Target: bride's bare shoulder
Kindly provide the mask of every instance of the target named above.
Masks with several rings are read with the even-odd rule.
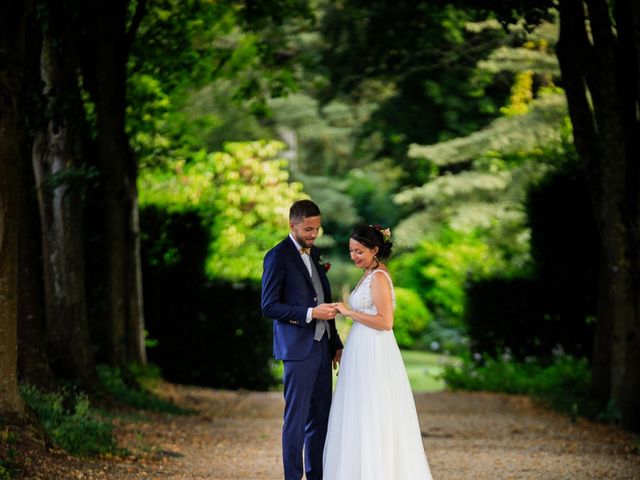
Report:
[[[376,269],[376,271],[382,271],[386,273],[386,274],[390,276],[390,273],[386,265],[384,264],[380,264]]]
[[[389,271],[386,267],[385,265],[380,265],[373,273],[379,272],[383,272],[383,275],[381,276],[385,276],[390,280],[392,279],[391,275]],[[374,275],[374,278],[378,276],[380,275]],[[374,280],[373,278],[372,281]]]

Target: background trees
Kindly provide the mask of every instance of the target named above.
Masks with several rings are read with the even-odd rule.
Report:
[[[594,349],[593,388],[597,395],[614,403],[620,410],[625,424],[637,428],[640,418],[634,406],[640,398],[640,373],[638,358],[640,335],[640,316],[638,312],[638,208],[639,146],[638,135],[639,72],[637,31],[640,11],[635,1],[563,1],[559,3],[560,33],[557,51],[576,147],[584,168],[602,250],[599,277],[598,311]],[[519,9],[527,20],[535,24],[545,12],[540,4]],[[504,14],[507,4],[491,5]],[[631,75],[621,73],[628,67]]]
[[[19,351],[21,379],[50,389],[53,376],[89,387],[96,381],[95,361],[121,367],[146,362],[138,207],[138,165],[152,156],[156,164],[180,151],[175,145],[188,136],[179,128],[150,117],[157,114],[181,116],[169,100],[179,103],[189,89],[217,76],[246,74],[250,70],[241,60],[231,67],[234,52],[264,72],[273,71],[273,79],[259,82],[260,91],[250,89],[250,80],[239,82],[238,95],[259,101],[272,87],[282,92],[286,90],[272,60],[284,37],[277,30],[289,14],[305,17],[304,3],[285,14],[278,3],[257,7],[249,3],[231,2],[213,5],[207,2],[161,2],[151,6],[144,2],[54,2],[42,1],[3,5],[2,42],[3,61],[2,170],[2,244],[3,357],[3,404],[15,409],[19,405],[16,384]],[[220,40],[226,34],[247,38],[244,52],[234,42],[216,49],[207,42]],[[255,49],[257,32],[272,36],[268,48]],[[279,185],[287,180],[274,170],[265,183]],[[224,190],[214,208],[223,211],[229,192]],[[224,174],[235,175],[242,165],[232,164]],[[165,100],[152,103],[153,96]],[[191,157],[196,151],[183,149]]]
[[[145,341],[158,344],[149,354],[173,379],[230,387],[267,388],[271,383],[268,326],[254,314],[262,254],[286,232],[286,210],[292,199],[309,194],[323,207],[325,235],[319,240],[333,266],[331,276],[336,292],[352,284],[357,273],[348,263],[344,247],[351,226],[362,221],[392,226],[397,249],[392,265],[404,308],[398,312],[397,336],[404,346],[460,353],[509,348],[516,357],[538,356],[544,363],[561,344],[565,352],[591,357],[595,396],[620,414],[624,424],[637,428],[638,373],[638,74],[638,9],[631,1],[560,1],[556,12],[550,2],[370,2],[126,1],[36,1],[3,5],[0,134],[0,237],[2,348],[4,403],[16,407],[16,341],[22,381],[51,386],[55,376],[90,385],[96,380],[95,362],[121,367],[146,361]],[[228,349],[229,354],[211,358],[212,349]],[[253,355],[236,355],[251,344]],[[624,64],[633,66],[631,75],[622,74]]]
[[[632,2],[580,1],[559,1],[560,32],[557,53],[562,76],[556,80],[566,94],[576,148],[588,180],[593,214],[597,222],[602,256],[599,275],[600,282],[595,346],[593,387],[600,397],[617,405],[627,426],[637,425],[637,417],[631,406],[637,403],[639,393],[637,366],[638,339],[637,288],[637,246],[638,152],[637,133],[638,81],[637,40],[632,33],[638,28],[638,9]],[[383,2],[367,2],[366,9],[359,1],[340,3],[335,10],[336,15],[350,22],[352,29],[340,28],[329,51],[352,61],[343,62],[345,71],[333,76],[337,86],[362,84],[365,79],[384,77],[410,71],[414,60],[419,64],[433,65],[424,57],[421,41],[426,37],[421,30],[428,22],[427,10],[433,8],[440,12],[453,11],[425,2],[388,5]],[[471,6],[474,12],[494,12],[505,25],[523,21],[529,29],[552,17],[552,3],[526,2],[486,2],[470,4],[458,2],[463,7]],[[342,37],[355,49],[335,49]],[[621,75],[623,65],[631,65],[631,75]],[[405,46],[416,37],[420,40],[410,49]],[[525,44],[525,31],[514,42]],[[461,163],[460,169],[467,170],[468,164]],[[366,66],[357,62],[363,57]]]
[[[584,165],[602,249],[602,260],[599,278],[598,322],[596,330],[594,372],[594,389],[598,395],[616,403],[621,410],[625,424],[637,428],[640,424],[640,415],[635,407],[640,400],[640,313],[638,300],[640,265],[638,254],[640,215],[639,201],[640,153],[638,106],[640,101],[638,53],[640,49],[636,33],[640,22],[640,9],[636,2],[618,1],[611,6],[602,1],[577,2],[565,1],[560,4],[560,35],[558,55],[566,90],[576,147]],[[627,68],[631,69],[631,75],[621,73]]]

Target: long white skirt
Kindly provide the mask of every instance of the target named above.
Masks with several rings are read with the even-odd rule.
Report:
[[[397,343],[392,332],[375,330],[355,321],[345,347],[332,403],[323,457],[323,480],[432,480],[424,449],[414,401],[407,375]]]

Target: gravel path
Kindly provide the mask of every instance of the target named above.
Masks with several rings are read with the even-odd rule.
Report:
[[[567,418],[536,406],[526,398],[495,394],[438,392],[417,394],[416,400],[425,445],[434,480],[531,479],[549,480],[588,479],[640,479],[640,446],[638,439],[617,429],[581,420],[574,423]],[[283,400],[280,392],[239,392],[219,391],[202,388],[165,385],[162,395],[199,412],[193,415],[177,416],[154,414],[133,414],[117,425],[119,442],[131,452],[130,456],[88,460],[70,458],[59,452],[49,452],[45,458],[36,458],[34,466],[39,473],[24,478],[53,480],[90,479],[128,480],[138,479],[281,480],[280,435]]]

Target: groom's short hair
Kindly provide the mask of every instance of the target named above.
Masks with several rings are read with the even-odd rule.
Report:
[[[319,207],[311,200],[301,200],[294,202],[290,208],[289,215],[289,219],[291,222],[298,223],[303,221],[305,217],[311,217],[320,216],[321,214]]]

